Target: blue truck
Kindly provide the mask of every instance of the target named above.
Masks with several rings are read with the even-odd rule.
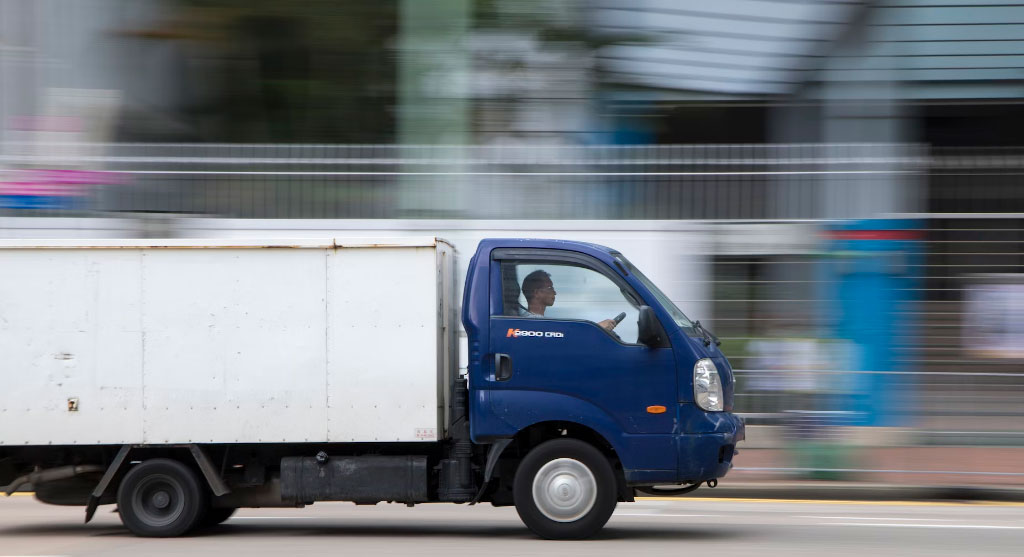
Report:
[[[298,241],[10,241],[0,246],[0,263],[11,272],[0,283],[0,300],[17,291],[19,303],[0,304],[5,331],[25,337],[3,345],[5,395],[0,395],[0,488],[9,493],[32,490],[43,503],[85,506],[87,522],[100,505],[116,503],[124,525],[139,536],[177,536],[224,522],[239,507],[296,507],[327,501],[514,505],[529,530],[548,539],[581,539],[599,532],[620,502],[633,501],[636,494],[682,494],[726,476],[745,430],[742,421],[732,414],[734,376],[713,335],[686,315],[621,253],[601,245],[559,240],[485,239],[470,260],[461,297],[457,292],[453,246],[440,239]],[[34,279],[33,272],[94,285],[95,295],[65,338],[47,316],[79,302],[59,282]],[[62,369],[59,383],[25,379],[29,366]],[[460,374],[457,313],[460,300],[466,360]],[[111,358],[111,351],[135,354],[136,332],[141,346],[139,358]],[[111,398],[113,376],[120,379],[117,401]],[[114,328],[118,339],[108,347],[103,341]],[[83,329],[93,340],[75,345]]]

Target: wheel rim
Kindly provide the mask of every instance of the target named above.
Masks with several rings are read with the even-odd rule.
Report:
[[[591,470],[581,462],[570,458],[559,458],[546,463],[535,475],[532,488],[533,498],[539,511],[549,519],[559,522],[573,522],[585,516],[594,506],[597,496],[597,482]]]
[[[133,509],[138,518],[149,526],[156,527],[168,526],[180,517],[184,511],[185,503],[184,491],[180,483],[169,476],[160,474],[148,476],[140,482],[134,491],[132,499]]]

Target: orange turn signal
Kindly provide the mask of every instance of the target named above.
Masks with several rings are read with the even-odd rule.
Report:
[[[653,414],[660,414],[666,412],[666,407],[659,405],[647,406],[647,412]]]

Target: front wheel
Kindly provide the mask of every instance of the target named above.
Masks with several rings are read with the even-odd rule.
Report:
[[[182,535],[193,529],[203,518],[206,508],[206,492],[193,471],[178,461],[167,459],[151,459],[133,467],[123,479],[117,493],[117,503],[122,522],[133,534],[146,537],[173,537]]]
[[[513,484],[514,501],[519,516],[529,529],[539,536],[550,539],[581,539],[593,536],[604,526],[613,512],[617,503],[617,485],[613,470],[606,457],[591,445],[575,439],[556,439],[544,443],[531,450],[519,465]]]

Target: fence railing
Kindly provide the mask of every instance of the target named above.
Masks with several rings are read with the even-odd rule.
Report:
[[[897,144],[614,146],[458,146],[157,144],[49,144],[7,143],[0,145],[0,169],[25,171],[61,169],[103,172],[88,195],[69,207],[81,211],[112,212],[161,212],[248,218],[401,218],[734,219],[804,219],[821,217],[829,190],[843,192],[853,200],[873,197],[860,195],[926,169],[927,153],[921,146]],[[21,208],[46,210],[51,206],[29,204]]]
[[[883,274],[904,278],[893,286],[901,292],[877,314],[878,322],[898,321],[886,342],[894,346],[890,367],[878,371],[849,366],[850,357],[871,347],[850,345],[834,327],[838,290],[827,283],[844,278],[821,273],[827,264],[849,274],[857,271],[852,262],[868,254],[832,252],[824,239],[818,255],[717,256],[713,281],[716,291],[713,309],[716,327],[737,374],[736,408],[751,424],[782,425],[805,437],[830,438],[845,426],[864,423],[856,401],[882,395],[871,390],[884,383],[892,425],[907,429],[916,444],[928,445],[1024,446],[1024,308],[1024,215],[937,215],[917,214],[919,239],[899,254],[870,255],[889,267]],[[871,380],[873,376],[886,376],[885,382]]]

